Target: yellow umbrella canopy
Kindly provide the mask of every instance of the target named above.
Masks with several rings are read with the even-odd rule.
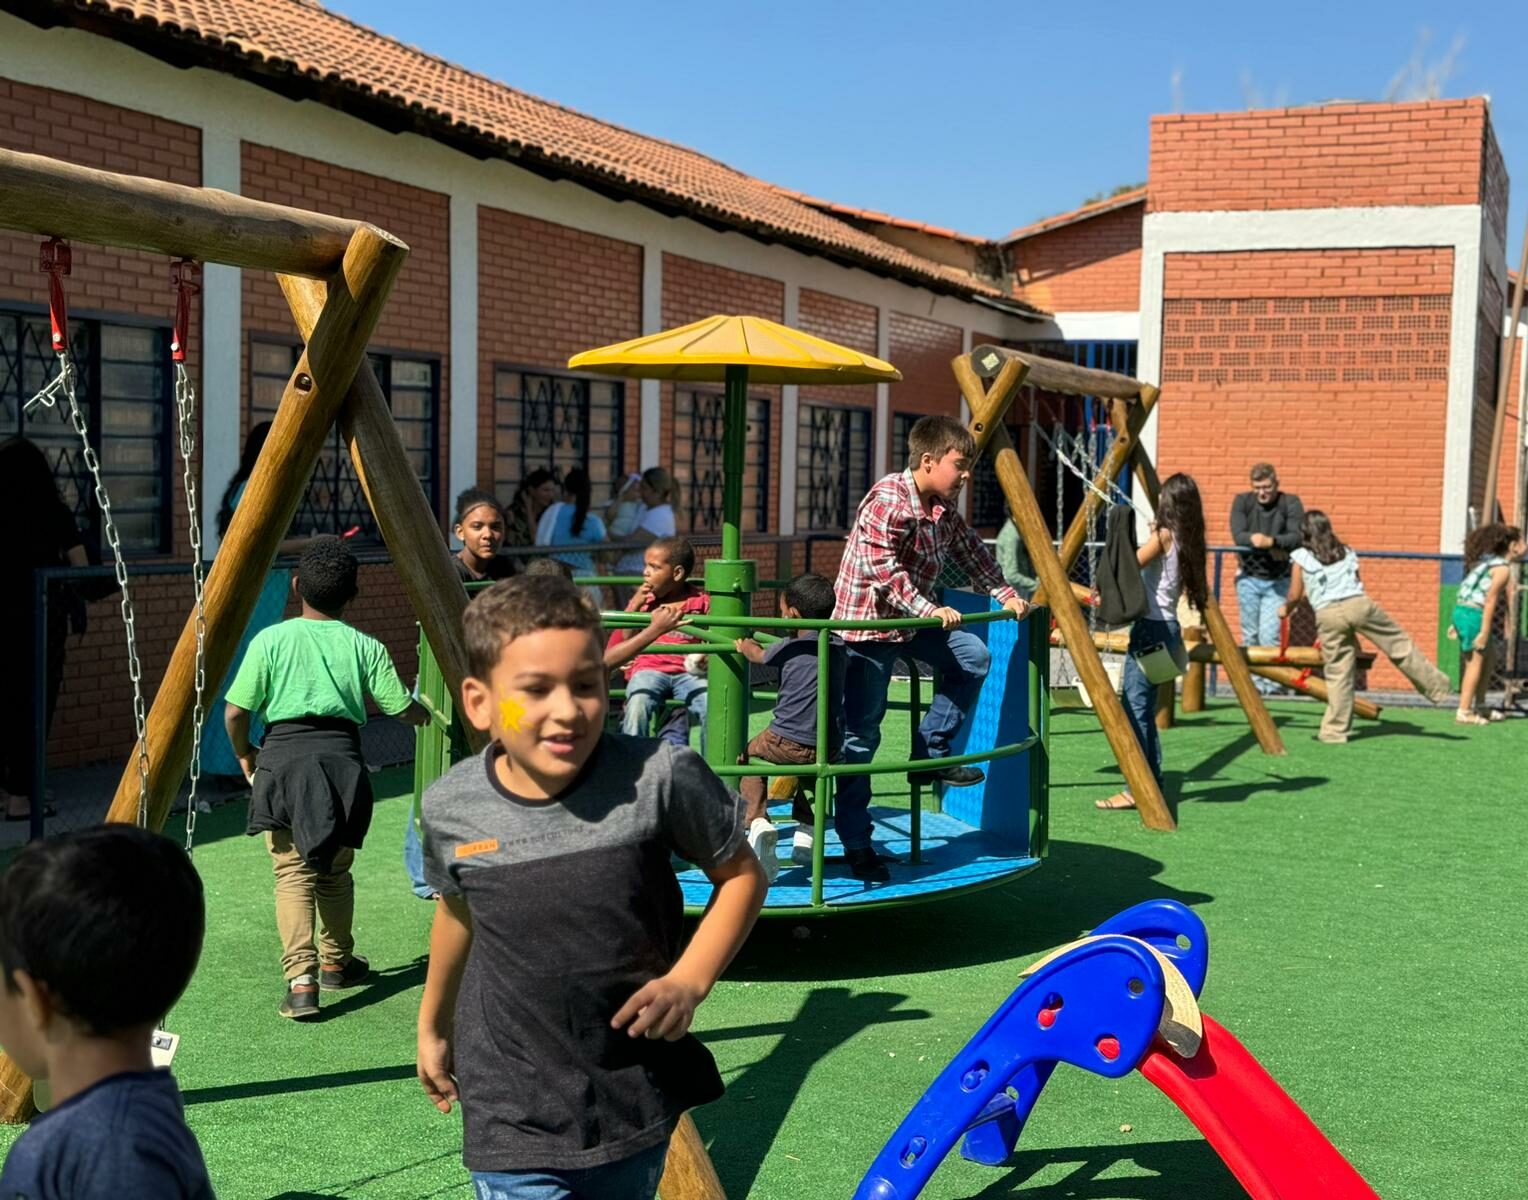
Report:
[[[602,374],[699,382],[724,382],[728,367],[746,367],[749,382],[767,384],[864,384],[901,380],[901,373],[887,362],[759,317],[717,315],[675,329],[584,352],[569,359],[570,368],[591,370]]]

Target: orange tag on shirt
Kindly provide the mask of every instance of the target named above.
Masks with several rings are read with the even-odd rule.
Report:
[[[463,858],[492,852],[498,849],[499,845],[497,839],[492,838],[456,846],[454,853],[456,858]]]

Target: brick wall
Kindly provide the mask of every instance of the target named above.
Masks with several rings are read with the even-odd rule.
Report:
[[[0,79],[0,147],[60,158],[81,165],[195,186],[201,183],[200,130],[72,94]],[[101,759],[104,752],[126,761],[133,737],[131,691],[122,626],[115,600],[93,606],[88,633],[69,637],[64,682],[50,740],[50,762],[60,766]],[[168,259],[144,252],[78,243],[72,246],[72,272],[65,285],[72,317],[141,318],[169,327],[175,304]],[[152,697],[192,603],[189,579],[141,577],[132,581],[146,694]],[[46,305],[46,277],[38,270],[39,238],[0,232],[0,304]],[[173,558],[186,557],[188,523],[181,491],[178,452],[172,449]],[[193,303],[190,371],[199,384],[200,301]],[[30,630],[13,632],[30,643]],[[199,453],[193,472],[200,477]]]
[[[440,508],[446,507],[445,487],[450,433],[449,411],[450,329],[449,201],[446,195],[415,188],[387,179],[313,160],[278,149],[245,142],[242,146],[242,191],[247,197],[370,222],[403,239],[411,248],[370,345],[377,350],[420,353],[441,360],[439,418],[435,467]],[[273,274],[246,269],[242,274],[243,359],[244,399],[241,416],[247,427],[249,338],[263,335],[295,340],[297,331]]]
[[[641,331],[642,247],[517,214],[484,207],[479,209],[479,431],[477,459],[479,481],[490,487],[494,478],[494,370],[497,363],[566,371],[569,357],[584,350],[637,337]],[[640,387],[637,380],[625,381],[622,438],[623,467],[630,472],[646,464],[640,464]]]
[[[784,321],[784,282],[666,253],[663,258],[662,323],[667,330],[715,315],[753,315],[777,322]],[[765,516],[770,530],[776,529],[779,507],[779,478],[781,405],[779,386],[750,386],[749,395],[769,401],[768,483]],[[671,424],[674,401],[674,385],[665,383],[662,392],[663,425],[660,441],[662,461],[659,465],[672,466],[673,442]]]
[[[1158,465],[1162,476],[1181,470],[1194,474],[1204,497],[1209,542],[1228,544],[1230,500],[1248,487],[1247,469],[1259,459],[1276,463],[1284,488],[1329,513],[1340,537],[1361,549],[1436,551],[1440,532],[1451,302],[1451,249],[1167,255],[1166,262]],[[1436,645],[1437,569],[1433,564],[1371,560],[1363,569],[1369,590],[1425,648]],[[1222,600],[1236,628],[1233,561],[1226,560]],[[1405,686],[1386,663],[1370,676],[1375,687]]]
[[[1500,356],[1506,306],[1510,301],[1506,263],[1491,253],[1482,257],[1477,322],[1478,333],[1472,425],[1469,504],[1482,505],[1499,380],[1497,366]],[[1501,244],[1505,244],[1508,191],[1508,181],[1500,152],[1488,123],[1481,163],[1481,196],[1483,225]],[[1497,489],[1511,489],[1515,471],[1515,461],[1512,470],[1500,470]],[[1509,404],[1515,406],[1515,388],[1509,388]],[[1504,448],[1514,440],[1509,432],[1504,437]],[[1509,502],[1502,510],[1509,514],[1514,510]],[[1488,514],[1481,513],[1480,520],[1489,520]]]
[[[894,312],[890,314],[889,337],[890,362],[904,375],[902,381],[890,385],[890,412],[959,416],[959,390],[950,367],[950,361],[962,351],[962,332],[960,328],[913,315]]]
[[[1151,121],[1148,202],[1151,212],[1309,208],[1316,207],[1479,203],[1482,186],[1481,146],[1489,141],[1487,101],[1478,98],[1406,104],[1336,104],[1318,107],[1152,117]]]
[[[1139,306],[1142,230],[1145,205],[1143,201],[1016,242],[1009,248],[1009,269],[1017,276],[1020,298],[1049,312],[1090,311],[1136,311]]]

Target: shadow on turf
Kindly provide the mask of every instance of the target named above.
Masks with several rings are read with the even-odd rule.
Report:
[[[1084,1147],[1020,1150],[1005,1165],[1005,1176],[973,1195],[968,1200],[999,1200],[1018,1195],[1027,1200],[1183,1200],[1245,1200],[1245,1194],[1213,1149],[1201,1138],[1113,1147]],[[1026,1182],[1051,1167],[1068,1167],[1064,1177],[1038,1187]],[[1135,1171],[1121,1176],[1121,1167]]]
[[[1157,879],[1164,865],[1148,855],[1097,844],[1053,840],[1043,866],[1014,884],[944,900],[883,911],[838,914],[802,925],[790,920],[761,920],[727,975],[735,981],[772,980],[843,981],[955,969],[1032,955],[1073,940],[1118,911],[1147,899],[1168,898],[1193,906],[1213,899],[1209,894],[1179,890]]]
[[[890,1023],[927,1020],[932,1014],[921,1008],[899,1008],[909,998],[901,993],[855,991],[846,987],[818,987],[805,995],[796,1014],[786,1022],[713,1030],[701,1035],[701,1041],[711,1044],[725,1040],[777,1035],[778,1039],[770,1051],[729,1080],[724,1098],[705,1108],[699,1118],[702,1128],[747,1129],[747,1136],[720,1138],[711,1151],[728,1196],[749,1196],[765,1156],[775,1148],[777,1136],[806,1079],[819,1062],[866,1028]]]

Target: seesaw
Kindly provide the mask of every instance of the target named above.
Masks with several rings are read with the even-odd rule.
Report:
[[[1198,1009],[1197,1000],[1208,968],[1206,926],[1184,905],[1165,900],[1143,903],[1118,914],[1081,941],[1057,951],[1026,970],[1024,980],[926,1091],[875,1160],[854,1194],[856,1200],[908,1200],[919,1195],[939,1164],[963,1138],[962,1157],[986,1165],[999,1166],[1011,1156],[1024,1124],[1057,1063],[1070,1064],[1111,1079],[1137,1069],[1172,1100],[1200,1130],[1253,1200],[1380,1200],[1313,1122],[1233,1036]]]

